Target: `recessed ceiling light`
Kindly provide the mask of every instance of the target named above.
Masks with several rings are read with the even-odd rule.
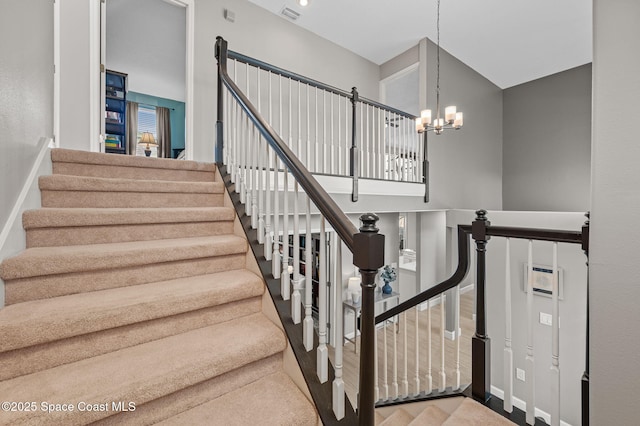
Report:
[[[308,5],[308,0],[298,0],[299,5],[304,7]]]

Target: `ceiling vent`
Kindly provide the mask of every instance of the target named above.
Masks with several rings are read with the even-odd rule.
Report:
[[[286,6],[284,6],[281,11],[281,14],[286,17],[293,21],[296,21],[301,15],[300,13]]]

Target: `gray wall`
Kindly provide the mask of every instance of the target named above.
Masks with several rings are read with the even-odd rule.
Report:
[[[591,63],[573,69],[506,89],[503,93],[503,208],[507,210],[546,211],[586,211],[589,207],[591,138]]]
[[[459,111],[464,112],[464,127],[457,131],[449,130],[438,136],[430,132],[429,137],[429,152],[431,184],[431,201],[428,208],[479,208],[502,209],[502,90],[469,67],[442,49],[441,54],[441,113],[444,114],[444,108],[449,105],[456,105]],[[434,112],[436,107],[436,45],[429,40],[427,47],[428,105]]]
[[[163,1],[153,0],[138,0],[134,2],[126,0],[107,0],[107,38],[106,65],[108,69],[128,73],[128,90],[183,102],[185,98],[186,24],[185,8],[173,5]]]
[[[636,53],[640,48],[640,3],[636,1],[612,0],[594,0],[593,123],[592,154],[592,185],[590,266],[591,333],[590,337],[591,359],[591,425],[630,425],[638,423],[638,388],[640,381],[640,371],[638,367],[640,316],[638,305],[640,298],[637,225],[640,221],[640,174],[637,169],[640,162],[637,111],[640,94],[640,57]]]
[[[39,0],[26,0],[17,2],[0,2],[0,145],[2,149],[0,156],[0,168],[2,175],[0,182],[0,229],[4,226],[30,171],[38,152],[37,146],[40,138],[52,136],[53,126],[52,110],[53,94],[53,3]]]
[[[429,209],[452,208],[481,208],[502,209],[502,115],[503,107],[502,90],[472,69],[445,51],[441,49],[441,111],[444,115],[444,108],[451,104],[464,113],[464,127],[458,131],[447,131],[438,136],[429,132],[428,151],[430,166],[430,181],[431,201],[423,207]],[[427,57],[426,64],[428,106],[432,111],[435,118],[436,105],[437,45],[427,39]],[[386,78],[420,60],[420,49],[415,46],[381,65],[381,77]],[[414,91],[419,92],[420,88],[416,86]]]

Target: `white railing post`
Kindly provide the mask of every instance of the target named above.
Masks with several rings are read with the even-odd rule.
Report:
[[[272,272],[275,279],[280,279],[280,269],[281,265],[279,235],[280,231],[279,224],[279,161],[278,156],[274,154],[274,205],[273,228],[273,244],[272,267]]]
[[[402,394],[404,398],[409,396],[408,371],[408,346],[407,323],[407,319],[408,311],[405,311],[402,316],[403,328],[403,365],[402,390]]]
[[[397,336],[396,327],[395,323],[392,329],[393,337],[393,376],[392,389],[392,393],[395,399],[399,398],[398,375],[398,357]],[[393,321],[399,321],[399,318],[396,317]],[[399,327],[399,324],[396,325]]]
[[[388,322],[386,319],[383,323],[383,383],[383,391],[385,400],[389,400],[389,395],[388,374],[388,354],[387,331],[387,326]]]
[[[336,309],[335,332],[335,376],[332,389],[333,390],[332,407],[335,415],[338,421],[343,418],[345,414],[345,386],[342,378],[343,374],[343,348],[344,344],[343,327],[343,316],[342,312],[343,300],[342,269],[342,242],[337,233],[334,233],[336,246],[335,273],[336,293],[335,302]]]
[[[453,389],[458,390],[461,386],[460,359],[460,348],[462,329],[460,325],[460,285],[455,286],[455,298],[457,306],[455,308],[455,319],[454,323],[457,328],[455,335],[456,353],[454,379],[455,384]]]
[[[446,296],[443,292],[440,297],[440,338],[441,360],[439,379],[440,383],[439,391],[442,392],[446,389],[446,382],[445,359],[445,338],[444,334],[446,327]]]
[[[289,197],[288,178],[288,171],[285,164],[283,179],[283,213],[282,242],[282,258],[281,281],[281,294],[284,300],[289,300],[291,291],[290,286],[290,277],[288,259],[289,261],[289,231],[288,226],[289,222],[288,201]]]
[[[420,305],[415,306],[415,362],[414,395],[417,396],[421,393],[420,383],[420,367],[419,344],[419,325]]]
[[[558,242],[553,242],[553,261],[552,296],[552,349],[551,382],[551,426],[560,426],[560,380],[559,357],[559,294],[558,271],[558,252],[557,254]]]
[[[312,308],[312,279],[313,275],[312,270],[312,251],[311,230],[310,199],[307,195],[306,198],[306,213],[305,228],[306,232],[305,237],[305,311],[305,317],[303,321],[303,341],[307,353],[313,349],[313,335],[314,331],[313,327]]]
[[[426,383],[426,387],[425,392],[427,395],[432,393],[433,389],[432,364],[432,345],[431,314],[431,299],[426,302],[427,306],[427,364]]]
[[[527,275],[528,276],[527,293],[527,343],[525,363],[526,367],[526,378],[527,382],[526,395],[526,422],[532,426],[535,422],[535,371],[534,348],[534,338],[533,283],[533,242],[529,239],[528,252]]]
[[[266,171],[266,182],[265,184],[267,193],[266,194],[266,213],[265,234],[266,238],[264,250],[265,259],[268,261],[272,261],[273,248],[272,223],[272,216],[271,202],[272,198],[271,181],[271,172],[273,161],[273,152],[270,148],[268,143],[266,143],[267,162]],[[269,70],[268,106],[269,122],[272,122],[272,82],[271,78],[272,74]]]
[[[327,336],[327,303],[326,248],[325,219],[321,216],[320,229],[319,275],[319,284],[318,288],[319,298],[318,332],[319,336],[319,345],[317,349],[317,373],[320,383],[325,383],[328,379],[328,359]]]
[[[300,247],[299,224],[299,213],[298,202],[299,188],[298,183],[296,180],[294,184],[293,229],[293,293],[291,299],[291,303],[292,319],[294,324],[299,324],[301,320],[301,296],[300,292],[301,288],[302,278],[300,274]]]
[[[506,238],[505,280],[505,336],[503,381],[504,383],[504,411],[511,413],[513,410],[513,362],[512,339],[512,317],[511,294],[510,239]]]

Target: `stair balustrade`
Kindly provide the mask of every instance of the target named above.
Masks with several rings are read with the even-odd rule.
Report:
[[[529,239],[527,311],[528,329],[526,360],[527,372],[526,422],[533,425],[535,418],[532,288],[532,241],[551,241],[553,245],[551,387],[552,400],[551,424],[560,423],[559,307],[557,273],[557,243],[580,244],[588,254],[588,222],[580,232],[492,226],[481,209],[472,224],[457,226],[458,267],[450,278],[375,317],[375,278],[384,263],[384,236],[378,233],[376,214],[361,215],[361,226],[358,230],[315,179],[312,173],[350,176],[353,180],[352,200],[358,200],[357,184],[360,177],[429,183],[421,166],[428,167],[423,147],[414,136],[411,116],[360,97],[356,89],[346,92],[231,51],[220,36],[215,44],[218,63],[218,115],[216,125],[216,159],[249,240],[323,423],[374,425],[374,407],[449,396],[468,396],[487,404],[491,396],[491,354],[487,323],[486,253],[491,237],[507,238],[505,277],[504,411],[510,413],[513,408],[512,359],[510,239]],[[353,253],[353,263],[362,275],[359,375],[357,413],[345,395],[343,368],[342,286],[330,293],[329,283],[342,283],[342,244]],[[453,331],[453,368],[447,367],[445,345],[446,296],[451,295],[457,303],[454,324],[459,325],[460,285],[470,268],[470,237],[476,243],[475,332],[471,340],[471,384],[463,383],[460,365],[460,330]],[[331,304],[339,310],[334,323],[334,364],[329,361],[329,333],[326,315]],[[588,347],[583,381],[583,424],[588,424]],[[310,246],[313,233],[320,233],[320,248],[315,259]],[[326,227],[334,231],[333,249],[327,252]],[[432,312],[439,309],[437,337],[432,332]],[[300,236],[305,235],[304,261],[300,253]],[[289,260],[289,235],[293,235],[293,257]],[[317,294],[317,320],[314,320],[314,294]],[[314,278],[314,263],[319,273]]]

